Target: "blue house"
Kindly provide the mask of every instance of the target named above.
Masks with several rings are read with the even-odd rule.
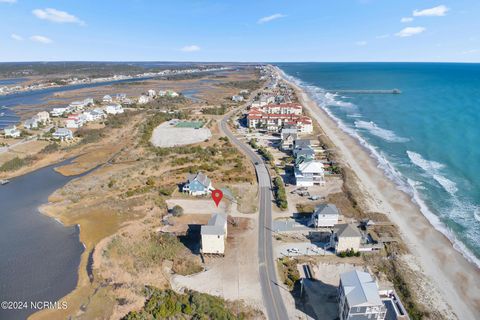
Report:
[[[183,192],[192,195],[196,196],[209,194],[214,188],[212,187],[211,180],[203,173],[200,172],[195,174],[189,174],[187,177],[187,181],[184,185],[182,189]]]

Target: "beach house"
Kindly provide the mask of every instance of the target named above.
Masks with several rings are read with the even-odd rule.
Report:
[[[232,96],[231,100],[235,102],[242,102],[244,99],[244,97],[240,95],[236,95]]]
[[[31,118],[24,121],[23,125],[25,129],[34,129],[38,128],[39,124],[37,119],[34,117]]]
[[[109,95],[105,95],[102,99],[103,102],[106,103],[111,103],[113,100],[111,96]]]
[[[308,159],[302,162],[295,166],[294,170],[295,182],[297,186],[311,186],[318,185],[322,186],[325,185],[324,170],[323,165],[320,161]]]
[[[114,114],[112,115],[124,113],[124,111],[123,107],[119,104],[110,104],[105,107],[104,110],[106,114]]]
[[[138,104],[145,104],[149,102],[150,101],[150,97],[145,95],[140,95],[138,99]]]
[[[156,95],[156,91],[152,89],[150,89],[147,91],[147,95],[152,98],[154,98]]]
[[[337,207],[333,204],[321,204],[316,207],[314,212],[312,215],[310,220],[308,224],[311,227],[320,228],[325,227],[329,228],[333,227],[338,223],[339,217],[339,211]]]
[[[80,115],[76,114],[72,114],[65,120],[65,124],[66,128],[79,128],[83,126],[84,124],[84,118],[80,117]]]
[[[226,217],[217,213],[212,215],[208,222],[209,224],[201,226],[201,250],[203,254],[209,254],[224,255],[225,251],[225,244],[227,236],[227,221]]]
[[[57,128],[55,132],[52,135],[53,138],[59,140],[64,141],[73,139],[73,135],[72,131],[66,128]]]
[[[341,224],[335,226],[334,236],[335,246],[335,251],[338,253],[347,251],[353,249],[354,252],[358,252],[360,248],[361,244],[362,235],[356,226],[349,224]]]
[[[187,177],[187,182],[183,185],[182,190],[184,193],[188,193],[189,195],[198,196],[209,194],[214,188],[213,187],[211,181],[205,174],[199,172],[195,174],[189,174]]]
[[[42,112],[38,112],[36,116],[35,116],[38,121],[44,124],[48,123],[50,120],[50,116],[48,112],[46,111],[40,111]]]
[[[50,110],[50,115],[53,117],[60,117],[69,112],[69,109],[66,107],[56,107],[58,108],[53,108],[51,112]]]
[[[171,90],[167,90],[166,95],[169,97],[177,97],[180,95],[176,92]]]
[[[339,303],[338,307],[340,320],[351,320],[362,319],[383,320],[386,318],[387,310],[380,297],[377,284],[369,273],[356,270],[340,274],[340,281],[338,289],[338,299]]]
[[[13,126],[9,126],[5,128],[4,129],[4,133],[5,137],[17,138],[21,136],[21,132],[19,131],[15,125],[11,125]]]

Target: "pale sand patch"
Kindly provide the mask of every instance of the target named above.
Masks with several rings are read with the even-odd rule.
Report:
[[[409,259],[409,263],[413,268],[418,261],[417,269],[421,269],[433,285],[427,291],[438,291],[444,301],[424,297],[427,303],[433,303],[432,307],[444,312],[448,318],[453,317],[448,307],[449,304],[459,319],[480,319],[480,270],[475,266],[467,261],[461,253],[454,249],[451,242],[442,234],[436,230],[423,215],[407,194],[399,190],[383,173],[365,149],[360,146],[354,139],[342,131],[330,117],[295,84],[289,83],[297,90],[301,102],[335,145],[343,163],[354,171],[363,186],[365,194],[373,200],[368,202],[370,211],[386,213],[393,222],[399,227],[403,239],[416,259]]]
[[[204,141],[212,137],[211,131],[207,128],[201,128],[197,129],[191,128],[178,128],[170,124],[170,122],[166,122],[154,128],[151,140],[150,140],[153,145],[159,147],[169,147],[192,144]]]

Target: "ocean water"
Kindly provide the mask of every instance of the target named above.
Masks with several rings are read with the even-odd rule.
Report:
[[[473,263],[480,266],[480,64],[428,63],[279,63],[279,67],[289,76],[306,90],[329,115],[334,118],[340,127],[368,148],[380,167],[402,190],[408,193],[433,225],[450,239],[454,247]],[[401,90],[402,94],[359,94],[345,93],[333,94],[334,90],[377,89],[395,89]]]

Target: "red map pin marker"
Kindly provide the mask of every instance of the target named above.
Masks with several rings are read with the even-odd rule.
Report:
[[[218,206],[223,197],[223,192],[220,190],[217,189],[212,191],[212,198],[218,208]]]

